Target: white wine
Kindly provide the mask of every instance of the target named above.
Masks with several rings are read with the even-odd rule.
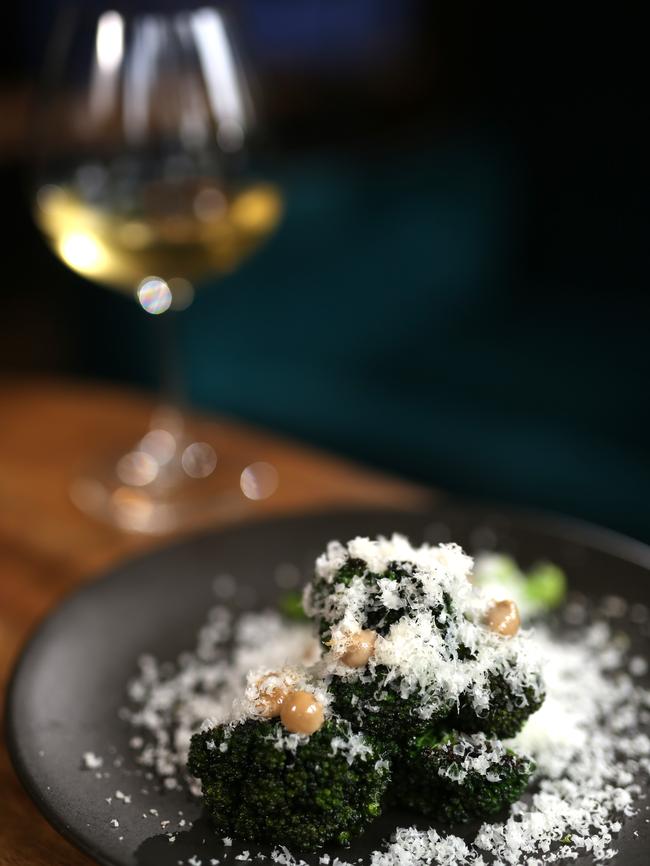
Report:
[[[252,183],[232,192],[219,188],[213,181],[201,180],[173,184],[161,182],[146,186],[139,191],[137,202],[119,205],[111,201],[86,201],[72,185],[45,184],[38,192],[35,219],[54,252],[73,270],[92,280],[131,294],[146,276],[153,275],[166,279],[180,278],[195,283],[207,277],[230,272],[274,230],[282,214],[282,199],[277,187],[267,183]]]

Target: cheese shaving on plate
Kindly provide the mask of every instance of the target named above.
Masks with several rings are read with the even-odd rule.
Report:
[[[517,659],[519,686],[542,665],[547,695],[544,704],[510,746],[534,759],[537,769],[532,787],[501,821],[487,822],[464,838],[436,828],[399,827],[387,842],[363,860],[364,866],[485,866],[489,864],[536,866],[586,854],[595,863],[616,857],[616,837],[627,821],[635,820],[640,829],[647,807],[644,797],[650,771],[650,691],[639,682],[647,669],[638,647],[629,650],[618,619],[615,631],[606,619],[589,625],[591,612],[575,603],[566,607],[570,630],[540,625],[509,641],[484,634],[479,642],[471,617],[448,623],[449,646],[464,645],[478,652],[470,667],[473,690],[480,704],[482,677],[492,670],[508,671],[509,660]],[[281,677],[305,677],[305,658],[318,658],[317,645],[308,626],[285,621],[275,612],[247,614],[238,619],[220,606],[211,612],[192,652],[185,653],[173,668],[149,656],[142,658],[139,672],[128,688],[130,706],[121,713],[134,735],[131,740],[136,761],[162,779],[173,777],[199,795],[184,771],[190,737],[209,716],[206,727],[233,720],[233,699],[250,687],[249,671],[277,671]],[[406,622],[399,618],[376,643],[377,665],[391,667],[399,679],[437,699],[468,687],[453,650],[442,646],[423,610],[411,610]],[[436,575],[424,588],[431,598],[442,587],[450,588],[464,611],[481,613],[487,601],[466,579],[472,561],[454,546],[407,550],[404,541],[394,537],[389,541],[356,540],[351,551],[375,570],[388,566],[398,554],[414,563],[410,578],[422,568]],[[322,578],[332,578],[349,556],[351,547],[332,543],[317,565]],[[460,771],[489,773],[492,759],[469,749],[458,755]],[[332,740],[332,749],[343,752],[349,760],[365,760],[363,741],[353,735]],[[400,594],[380,582],[381,602],[390,610],[400,611]],[[270,860],[289,866],[305,861],[279,845]],[[299,748],[300,735],[285,734],[278,748]],[[358,615],[364,610],[360,586],[353,606]],[[344,860],[323,854],[320,861],[349,866]],[[635,606],[636,621],[647,630],[647,618],[641,621],[640,605]],[[442,685],[431,685],[432,669]],[[469,739],[480,746],[480,735]]]

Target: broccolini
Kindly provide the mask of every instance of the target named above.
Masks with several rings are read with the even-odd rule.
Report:
[[[313,850],[329,843],[346,845],[379,814],[386,799],[440,820],[458,822],[494,815],[520,797],[533,772],[533,763],[505,748],[500,738],[513,737],[544,699],[539,663],[526,648],[527,634],[520,634],[520,613],[513,599],[492,599],[472,583],[472,560],[455,544],[413,548],[403,536],[355,539],[343,545],[333,541],[316,563],[315,575],[303,594],[303,608],[320,640],[321,656],[310,665],[250,671],[245,692],[230,723],[193,736],[188,768],[201,779],[205,804],[219,834]]]
[[[534,764],[503,746],[499,740],[487,738],[484,734],[466,735],[453,732],[436,743],[436,738],[425,735],[411,741],[402,752],[402,760],[395,763],[395,777],[392,792],[396,802],[420,813],[448,823],[461,823],[475,818],[482,819],[497,814],[517,800],[526,788],[534,770]]]
[[[524,688],[522,695],[515,695],[502,674],[489,674],[489,705],[485,713],[478,713],[466,695],[461,696],[457,710],[452,713],[447,721],[449,726],[467,733],[481,732],[505,739],[513,738],[519,732],[530,715],[540,708],[544,699],[544,693],[540,681],[536,689],[529,687]]]
[[[313,850],[327,843],[346,844],[381,813],[381,802],[390,778],[389,764],[378,747],[370,739],[351,733],[349,724],[331,719],[309,737],[287,733],[279,721],[249,719],[233,726],[222,726],[193,735],[188,765],[191,773],[201,779],[204,801],[216,832],[243,840],[279,843],[301,850]]]

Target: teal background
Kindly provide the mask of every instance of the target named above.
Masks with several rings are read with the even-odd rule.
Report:
[[[619,305],[604,269],[592,213],[575,213],[569,204],[534,245],[553,250],[559,233],[573,231],[576,250],[593,242],[592,260],[586,259],[577,273],[563,250],[544,267],[529,265],[531,225],[526,221],[527,167],[513,147],[487,135],[416,149],[396,162],[390,155],[299,158],[274,172],[288,199],[286,217],[276,236],[237,273],[206,288],[179,321],[193,402],[206,408],[228,412],[465,495],[502,499],[582,516],[650,540],[650,514],[646,502],[650,484],[647,443],[647,318],[634,315],[634,295],[622,293]]]

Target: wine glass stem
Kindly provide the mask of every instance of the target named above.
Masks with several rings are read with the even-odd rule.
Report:
[[[155,324],[156,328],[156,348],[160,366],[159,386],[162,403],[184,411],[187,398],[184,373],[181,357],[179,334],[177,318],[179,313],[171,309],[157,317]]]

